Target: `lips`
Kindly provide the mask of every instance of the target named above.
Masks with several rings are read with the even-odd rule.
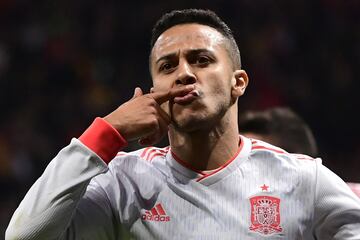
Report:
[[[174,103],[181,104],[179,105],[184,105],[189,104],[195,100],[200,96],[200,92],[197,90],[192,90],[192,91],[188,93],[183,96],[178,96],[174,98]]]

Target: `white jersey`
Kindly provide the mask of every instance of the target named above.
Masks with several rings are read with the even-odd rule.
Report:
[[[216,170],[205,172],[193,170],[173,154],[170,147],[164,148],[150,147],[127,153],[120,151],[108,166],[95,152],[77,139],[73,139],[50,163],[43,174],[30,189],[14,214],[6,233],[6,239],[89,239],[93,240],[112,239],[121,239],[121,227],[129,230],[135,239],[336,239],[360,239],[360,201],[345,183],[338,176],[322,165],[320,159],[313,159],[304,155],[288,153],[281,149],[266,143],[241,136],[241,142],[237,154],[225,164]]]

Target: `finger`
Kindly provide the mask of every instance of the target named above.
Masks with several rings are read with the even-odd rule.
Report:
[[[168,125],[169,125],[164,119],[160,118],[158,120],[158,125],[155,129],[153,133],[145,137],[143,137],[137,142],[142,145],[153,145],[157,143],[165,136],[168,131]]]
[[[168,131],[171,120],[170,116],[158,105],[156,105],[156,107],[158,115],[158,124],[157,126],[152,133],[147,136],[141,138],[138,142],[139,144],[144,146],[153,145],[157,143],[165,136]]]
[[[154,92],[149,95],[160,105],[165,102],[177,96],[183,96],[195,89],[195,87],[192,83],[191,85],[186,85],[182,87],[177,88],[173,88],[168,91]]]
[[[161,139],[163,135],[164,136],[167,133],[169,129],[168,128],[169,122],[167,121],[163,118],[159,118],[159,130],[154,134],[158,137],[155,140],[157,141]]]
[[[136,87],[134,91],[134,94],[132,98],[135,98],[143,95],[143,93],[141,89],[142,88]]]
[[[141,144],[141,142],[145,144],[150,145],[158,143],[164,136],[169,131],[169,127],[170,121],[168,121],[162,117],[160,115],[157,120],[157,125],[152,133],[142,138],[144,139],[140,141]]]
[[[171,118],[167,112],[162,109],[158,104],[156,107],[156,109],[160,116],[166,123],[168,126],[171,122]]]

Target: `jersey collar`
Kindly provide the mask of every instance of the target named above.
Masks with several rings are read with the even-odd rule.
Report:
[[[239,148],[236,154],[224,164],[218,168],[211,171],[200,171],[192,169],[183,161],[176,156],[171,150],[167,153],[166,157],[166,161],[169,166],[172,170],[173,175],[179,182],[185,183],[190,181],[194,181],[200,183],[204,185],[209,185],[213,184],[227,176],[237,169],[239,165],[247,159],[249,154],[251,150],[251,140],[243,136],[240,136],[240,143]]]

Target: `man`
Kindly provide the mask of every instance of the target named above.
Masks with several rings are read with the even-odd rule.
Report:
[[[299,156],[290,154],[276,147],[239,136],[237,122],[237,99],[243,94],[248,83],[248,76],[241,67],[239,50],[229,28],[211,11],[189,9],[165,14],[154,26],[149,66],[154,84],[150,94],[143,94],[139,88],[135,89],[134,97],[104,118],[97,118],[79,139],[73,139],[51,162],[43,174],[31,188],[14,214],[6,233],[6,239],[119,239],[119,230],[122,225],[138,239],[329,239],[352,239],[360,237],[360,202],[350,191],[344,190],[342,180],[315,160],[299,161]],[[170,146],[165,148],[147,147],[131,153],[117,152],[129,141],[139,139],[140,144],[149,145],[158,142],[167,132]]]
[[[277,146],[291,153],[299,153],[308,155],[314,157],[318,157],[318,150],[316,141],[312,131],[306,122],[297,114],[289,108],[285,107],[274,107],[261,111],[251,111],[251,110],[241,113],[239,119],[239,127],[241,134],[249,138],[252,138],[264,141]],[[356,195],[360,198],[360,184],[353,182],[347,182],[347,184]]]

